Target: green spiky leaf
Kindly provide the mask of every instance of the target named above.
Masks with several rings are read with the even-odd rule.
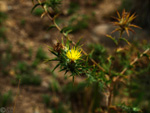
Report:
[[[55,68],[51,71],[54,72],[54,70],[60,66],[60,63],[59,63],[54,67]]]

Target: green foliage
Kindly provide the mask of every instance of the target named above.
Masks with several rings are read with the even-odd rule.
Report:
[[[149,84],[150,86],[150,82],[148,81],[150,81],[149,77],[150,71],[150,64],[147,64],[147,66],[140,67],[136,67],[136,75],[137,76],[133,77],[132,76],[131,83],[128,88],[129,88],[130,91],[131,89],[130,93],[129,93],[132,98],[136,98],[135,102],[134,100],[133,103],[136,105],[140,105],[144,108],[149,108],[150,102],[150,93],[146,91],[149,91],[150,89]],[[148,105],[142,104],[146,102],[147,102],[148,102]],[[150,110],[146,111],[149,112],[150,112]]]
[[[33,12],[34,15],[37,16],[41,16],[41,14],[45,11],[41,8],[36,8]]]
[[[79,8],[79,4],[75,2],[70,2],[70,7],[69,5],[68,13],[69,15],[75,13]]]
[[[44,48],[39,47],[37,51],[35,60],[32,62],[32,67],[35,68],[43,61],[48,58],[47,54],[46,53],[43,49]],[[33,52],[28,53],[31,54]]]
[[[31,11],[32,13],[38,6],[42,5],[41,6],[45,8],[45,10],[49,11],[48,10],[48,8],[52,8],[54,12],[57,12],[58,14],[58,8],[61,3],[61,0],[45,0],[44,2],[35,4]],[[38,15],[42,12],[38,10],[37,13],[38,11]],[[33,1],[34,1],[35,0],[33,0]],[[40,13],[39,14],[39,12],[40,12]]]
[[[3,12],[0,12],[0,26],[3,22],[4,21],[7,19],[7,14]]]
[[[6,35],[5,34],[6,28],[5,27],[1,27],[0,30],[0,39],[6,40]]]
[[[7,54],[3,54],[3,57],[2,55],[0,62],[1,60],[0,64],[0,67],[5,68],[9,65],[12,59],[12,55],[9,53],[5,53]]]
[[[36,59],[38,59],[42,61],[48,58],[46,52],[40,47],[39,47],[36,54]]]
[[[19,62],[15,69],[16,71],[16,80],[15,80],[11,82],[15,85],[20,78],[21,80],[21,84],[24,85],[32,85],[39,86],[40,85],[42,81],[40,76],[39,75],[35,75],[34,72],[33,68],[31,68],[33,67],[29,65],[25,62]]]
[[[72,31],[72,32],[76,32],[80,30],[88,28],[88,24],[89,26],[88,22],[89,18],[87,15],[74,15],[76,16],[71,16],[73,17],[69,20],[69,24],[68,25]]]
[[[53,92],[60,92],[61,87],[60,86],[60,85],[57,80],[52,80],[49,84],[49,90]]]
[[[43,101],[46,107],[49,107],[50,105],[51,97],[49,95],[45,94],[43,96],[42,94]]]
[[[39,59],[35,59],[32,63],[32,67],[35,68],[37,68],[38,64],[39,66],[40,60]]]
[[[53,109],[53,113],[66,113],[67,111],[63,106],[61,103],[58,107],[59,108]]]
[[[125,69],[125,67],[130,68],[130,60],[129,62],[130,58],[130,54],[129,56],[127,52],[125,53],[118,53],[118,57],[117,58],[122,62],[119,62],[119,64],[122,68],[122,65]],[[131,68],[132,68],[132,67],[131,66]]]
[[[18,62],[17,66],[16,67],[16,71],[17,69],[18,73],[22,74],[26,73],[30,74],[28,73],[32,73],[32,71],[29,65],[25,62]]]
[[[80,109],[85,108],[83,110],[85,111],[83,112],[88,112],[89,111],[89,107],[91,107],[91,111],[93,111],[94,113],[95,109],[99,108],[101,99],[101,90],[99,86],[99,85],[98,81],[97,83],[89,84],[91,85],[87,84],[88,83],[84,81],[77,84],[73,84],[75,83],[70,82],[63,87],[63,93],[69,97],[69,99],[71,102],[71,106],[79,106],[75,104],[80,103],[82,106],[77,107]],[[92,106],[91,104],[88,104],[92,102]],[[88,89],[88,92],[85,91]],[[88,103],[86,103],[88,101],[90,102]],[[67,100],[68,102],[68,99]]]
[[[103,90],[104,88],[104,83],[110,84],[109,83],[110,81],[105,78],[105,73],[103,72],[97,72],[98,70],[99,69],[95,68],[91,71],[89,71],[89,73],[87,75],[88,79],[87,77],[87,81],[88,85],[92,85],[97,84],[100,90]],[[96,85],[96,87],[97,87],[97,86]]]
[[[75,86],[74,86],[72,82],[71,82],[67,84],[66,84],[63,89],[63,92],[67,94],[68,93],[69,94],[74,93],[75,94],[80,92],[84,90],[83,89],[88,85],[84,82],[82,82]]]
[[[126,113],[142,113],[140,109],[136,107],[128,106],[124,105],[126,104],[120,104],[122,105],[118,105],[118,109],[119,107],[123,113],[125,112]]]
[[[41,80],[42,81],[40,76],[38,75],[28,75],[24,74],[22,75],[17,75],[17,80],[21,79],[21,85],[32,85],[39,86],[41,84]]]
[[[60,32],[65,34],[66,37],[69,33],[74,33],[83,29],[87,29],[89,25],[88,26],[89,17],[86,15],[76,15],[72,16],[72,17],[69,21],[67,27],[62,28]]]
[[[25,26],[26,22],[26,20],[25,19],[21,19],[20,24],[22,25],[20,26]]]
[[[9,91],[3,94],[0,93],[0,107],[5,107],[11,104],[12,102],[12,91]]]
[[[8,75],[8,70],[9,72],[8,68],[11,63],[12,59],[11,48],[12,46],[11,45],[9,46],[6,48],[5,47],[5,52],[2,52],[1,56],[0,57],[0,68],[2,69],[1,73],[2,71],[3,75]]]
[[[56,9],[57,11],[60,4],[61,4],[61,0],[47,0],[46,2],[48,7],[52,7],[51,8],[56,11]]]
[[[107,51],[106,50],[102,45],[98,44],[90,44],[89,47],[90,48],[92,52],[91,51],[90,57],[94,59],[95,61],[101,63],[99,64],[106,62],[107,55]]]
[[[5,33],[6,29],[4,25],[3,24],[4,22],[7,18],[7,14],[3,13],[5,12],[0,12],[0,42],[2,38],[5,42],[6,41],[6,37]]]
[[[53,73],[52,73],[50,68],[48,66],[46,69],[45,67],[45,72],[48,74],[52,74],[53,76]]]
[[[31,59],[33,54],[33,51],[31,47],[28,52],[29,56],[29,59]]]
[[[110,36],[112,35],[105,35],[109,38],[118,46],[119,42],[122,41],[123,41],[130,46],[131,46],[130,42],[125,38],[121,37],[119,39],[115,39],[117,38]]]

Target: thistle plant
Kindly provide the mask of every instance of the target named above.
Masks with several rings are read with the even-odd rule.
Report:
[[[80,74],[84,73],[85,69],[85,66],[82,64],[84,64],[82,58],[81,59],[82,55],[80,48],[81,47],[77,47],[77,43],[71,50],[70,43],[67,39],[67,41],[65,45],[63,40],[63,38],[61,43],[57,43],[53,48],[49,47],[49,51],[56,56],[54,59],[49,59],[45,61],[58,61],[58,63],[54,69],[53,68],[53,72],[59,65],[60,67],[60,71],[65,71],[65,74],[70,71],[71,72],[71,76],[73,76],[73,80],[74,80],[74,76],[76,75],[80,75]]]
[[[55,58],[46,60],[47,62],[52,61],[57,61],[57,64],[53,70],[53,71],[57,68],[61,69],[59,70],[65,72],[65,76],[69,71],[73,78],[73,82],[74,82],[74,78],[78,75],[82,76],[83,75],[87,78],[86,82],[90,85],[96,83],[97,87],[101,87],[107,96],[106,97],[108,101],[106,103],[106,109],[102,109],[102,108],[99,104],[100,113],[124,113],[128,112],[137,113],[141,113],[141,110],[137,110],[132,109],[128,111],[123,111],[123,107],[118,108],[118,107],[114,105],[112,101],[114,96],[114,91],[119,82],[126,84],[123,80],[128,80],[128,78],[132,75],[128,73],[127,74],[128,70],[132,71],[133,67],[134,66],[136,62],[138,62],[140,58],[144,56],[148,56],[149,48],[135,57],[134,60],[129,59],[125,61],[125,63],[118,64],[120,69],[119,70],[114,66],[116,66],[115,62],[121,62],[121,59],[119,59],[120,56],[123,60],[122,55],[125,50],[126,52],[125,48],[130,49],[132,48],[132,44],[125,38],[122,37],[122,35],[125,31],[129,36],[129,31],[135,32],[130,28],[132,27],[141,28],[131,23],[136,17],[135,14],[129,15],[131,14],[127,12],[126,13],[124,9],[121,16],[117,11],[118,18],[114,17],[117,21],[118,22],[113,22],[115,26],[119,27],[117,28],[112,32],[114,32],[119,31],[120,35],[119,40],[123,40],[128,44],[131,46],[125,46],[121,51],[117,45],[117,50],[114,54],[116,55],[109,55],[105,58],[105,62],[102,62],[101,65],[97,62],[88,54],[81,48],[80,40],[76,43],[71,40],[69,36],[71,29],[67,29],[69,28],[69,26],[62,28],[57,24],[55,20],[59,17],[60,12],[58,12],[59,7],[61,7],[60,0],[35,0],[37,1],[32,0],[35,4],[32,10],[33,11],[37,6],[41,6],[44,10],[43,15],[42,13],[41,17],[48,15],[47,16],[53,24],[50,28],[55,28],[59,31],[62,36],[61,42],[56,42],[58,43],[53,46],[55,47],[48,47],[50,52],[55,56]],[[120,41],[116,40],[116,38],[109,35],[106,36],[110,38],[116,43],[114,44],[119,45]],[[95,109],[92,111],[94,112],[97,110]],[[65,42],[64,40],[63,38],[65,38]]]

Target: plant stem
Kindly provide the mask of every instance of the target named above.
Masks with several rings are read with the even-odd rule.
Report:
[[[121,30],[120,33],[120,39],[122,37],[124,30]]]
[[[109,92],[108,101],[108,110],[110,106],[111,106],[113,94],[113,89],[110,88]]]
[[[13,109],[13,113],[15,113],[16,103],[17,103],[17,99],[19,95],[19,92],[20,88],[19,90],[20,84],[20,80],[21,82],[20,78],[18,84],[17,93],[15,99],[15,103]]]
[[[113,94],[114,83],[112,82],[109,89],[108,104],[107,108],[108,107],[107,109],[109,110],[110,105],[111,107]],[[115,50],[115,51],[117,54],[117,50],[119,47],[120,42],[120,38],[121,38],[123,34],[123,30],[121,30],[120,33],[120,35],[117,46]],[[116,53],[115,55],[116,57]],[[110,71],[111,73],[111,70]],[[109,75],[110,75],[110,74],[109,73]]]

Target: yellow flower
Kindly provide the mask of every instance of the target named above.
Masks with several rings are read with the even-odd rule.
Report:
[[[75,47],[73,48],[66,53],[66,56],[72,61],[74,61],[80,59],[81,55],[81,51],[78,50],[80,49],[76,49]]]

